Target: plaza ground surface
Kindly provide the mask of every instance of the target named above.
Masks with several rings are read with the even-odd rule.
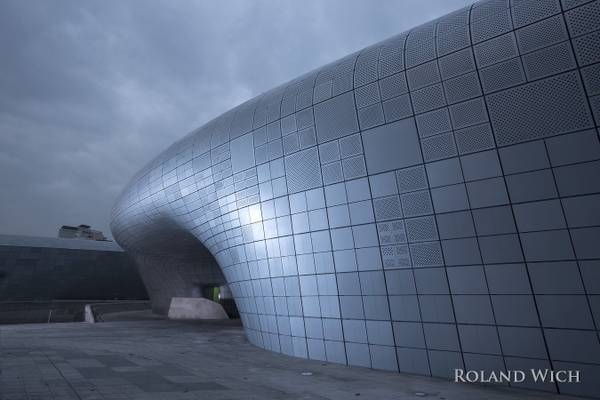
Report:
[[[233,399],[419,399],[460,400],[477,399],[575,399],[571,397],[516,389],[452,383],[444,380],[364,369],[295,358],[262,350],[248,343],[238,321],[212,322],[180,322],[164,320],[149,316],[143,320],[129,321],[131,314],[123,314],[109,322],[94,324],[81,323],[10,325],[0,327],[1,365],[0,398],[4,400],[47,399],[126,399],[147,400],[196,399],[218,400]]]

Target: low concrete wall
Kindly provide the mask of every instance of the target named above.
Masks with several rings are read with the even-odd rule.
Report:
[[[193,298],[173,297],[170,304],[168,316],[171,319],[199,320],[204,319],[227,319],[229,318],[223,307],[220,304],[204,298]]]
[[[0,301],[0,324],[46,323],[67,322],[79,322],[84,321],[85,316],[85,305],[91,302],[96,303],[111,303],[115,302],[95,299],[89,300],[64,300],[42,301]],[[146,305],[149,302],[145,301]]]
[[[114,313],[131,311],[150,310],[151,306],[149,301],[132,301],[130,302],[98,303],[86,304],[85,309],[85,322],[91,323],[102,322],[105,315]]]

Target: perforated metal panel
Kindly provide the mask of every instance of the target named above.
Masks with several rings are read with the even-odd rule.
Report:
[[[579,76],[575,73],[567,73],[487,96],[487,101],[491,120],[498,144],[503,145],[579,130],[592,127],[593,123]],[[554,99],[550,103],[547,99]]]
[[[290,193],[294,193],[300,191],[309,189],[320,186],[322,183],[320,165],[318,159],[318,154],[317,149],[313,147],[313,148],[285,157],[286,173],[286,179]]]
[[[373,203],[375,211],[376,220],[381,221],[402,218],[402,211],[399,196],[384,197],[386,198],[375,199]]]
[[[408,192],[427,188],[428,183],[426,178],[425,169],[421,166],[417,166],[396,171],[397,181],[397,185],[400,193]]]
[[[325,142],[330,140],[339,138],[359,131],[358,124],[354,102],[354,97],[352,93],[348,93],[336,97],[319,104],[315,105],[315,118],[317,135],[319,143]]]

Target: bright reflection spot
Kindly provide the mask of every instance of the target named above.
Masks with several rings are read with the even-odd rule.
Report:
[[[249,208],[251,222],[257,222],[261,221],[262,217],[260,208],[258,205],[254,205]]]

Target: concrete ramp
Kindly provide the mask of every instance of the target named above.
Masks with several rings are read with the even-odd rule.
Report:
[[[204,298],[194,298],[172,297],[168,313],[168,318],[171,319],[195,320],[210,319],[227,319],[229,318],[223,307],[220,304]]]
[[[139,312],[146,312],[141,319],[155,319],[160,317],[156,315],[152,315],[150,302],[146,301],[116,301],[114,302],[85,304],[84,315],[85,322],[92,323],[102,322],[116,320],[128,320],[127,313],[134,313],[129,316],[134,320],[140,319]]]

